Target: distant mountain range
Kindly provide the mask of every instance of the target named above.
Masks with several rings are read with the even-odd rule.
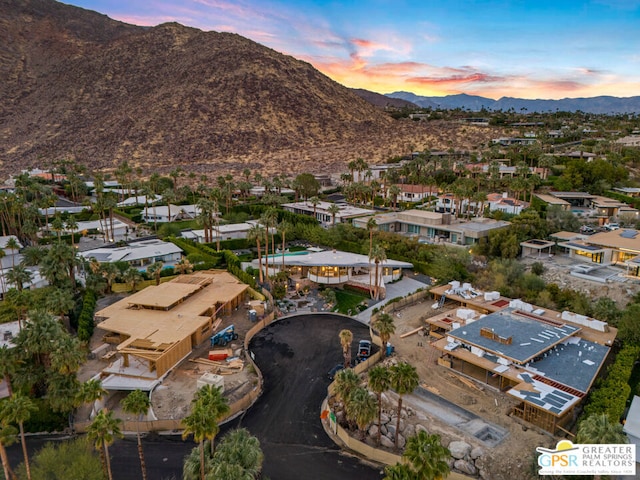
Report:
[[[558,100],[543,100],[537,99],[533,100],[508,97],[503,97],[498,100],[477,96],[462,94],[437,97],[420,96],[410,92],[399,91],[387,94],[386,97],[405,100],[424,108],[443,109],[466,109],[476,112],[485,109],[495,111],[507,111],[512,109],[517,112],[548,112],[563,111],[574,112],[579,111],[597,114],[611,114],[640,113],[640,96],[622,98],[610,96],[601,96],[589,98],[566,98]]]

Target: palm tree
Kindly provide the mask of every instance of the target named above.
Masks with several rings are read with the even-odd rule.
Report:
[[[351,393],[352,390],[358,387],[360,380],[357,374],[350,368],[340,370],[335,376],[334,385],[334,391],[337,398],[346,401]]]
[[[32,480],[24,430],[24,422],[31,418],[31,413],[36,411],[37,407],[32,400],[21,394],[15,393],[5,401],[0,412],[2,417],[6,423],[17,423],[19,427],[20,436],[25,463],[26,471],[28,480]]]
[[[270,275],[269,274],[269,264],[268,260],[269,256],[269,236],[270,230],[275,224],[276,219],[276,215],[275,210],[270,208],[264,212],[260,218],[260,223],[264,226],[265,246],[265,263],[266,281],[269,282]]]
[[[291,223],[283,219],[278,225],[278,230],[281,234],[282,246],[281,250],[282,258],[282,271],[285,272],[285,259],[286,237],[286,233],[290,231],[293,227]]]
[[[628,443],[628,439],[624,433],[622,425],[618,423],[613,423],[605,412],[591,415],[579,423],[576,439],[576,443],[583,444],[623,444]]]
[[[447,461],[450,457],[450,451],[441,444],[440,436],[436,434],[429,435],[426,431],[422,430],[415,435],[408,438],[402,457],[408,461],[417,478],[428,480],[433,480],[445,478],[450,473],[450,468]]]
[[[351,344],[353,340],[353,334],[349,329],[344,329],[339,332],[339,337],[343,352],[344,362],[344,368],[350,368],[351,364]]]
[[[397,422],[395,436],[395,444],[397,448],[401,414],[402,410],[402,396],[413,391],[419,385],[419,377],[415,367],[405,362],[402,362],[390,367],[391,375],[391,386],[396,392],[398,396]]]
[[[131,292],[135,292],[137,286],[143,279],[142,273],[136,268],[133,266],[126,270],[123,276],[125,282],[129,284]]]
[[[231,431],[225,435],[216,450],[213,460],[213,476],[217,479],[221,478],[219,470],[219,465],[233,465],[241,467],[240,475],[231,478],[235,480],[241,478],[254,479],[258,477],[262,469],[262,465],[264,457],[259,440],[250,434],[249,431],[243,428],[239,428]]]
[[[327,208],[327,212],[332,215],[332,226],[335,226],[336,220],[336,214],[340,212],[340,208],[337,204],[333,203]]]
[[[193,270],[193,266],[189,260],[185,257],[183,257],[176,264],[173,269],[180,274],[188,274],[192,272]]]
[[[160,285],[161,275],[164,265],[162,262],[155,262],[153,263],[147,267],[146,271],[147,271],[148,275],[155,279],[156,285],[156,286]]]
[[[388,192],[388,196],[391,197],[393,210],[397,210],[397,205],[398,195],[402,194],[402,189],[397,185],[394,184],[389,187]]]
[[[32,271],[27,270],[25,266],[21,264],[15,266],[10,270],[6,273],[5,277],[7,282],[14,285],[19,292],[22,292],[24,288],[24,284],[30,283],[33,277]]]
[[[388,390],[391,385],[391,374],[389,369],[381,365],[378,365],[371,368],[368,372],[368,387],[377,395],[378,405],[378,445],[381,441],[381,431],[382,393]]]
[[[316,212],[317,214],[317,206],[320,202],[320,201],[319,197],[315,196],[312,196],[308,201],[312,204],[313,208],[313,213],[314,219],[318,220],[317,219]]]
[[[46,310],[51,313],[57,315],[63,322],[68,329],[69,327],[68,320],[65,315],[74,308],[75,304],[73,292],[67,288],[56,288],[48,295],[45,301]]]
[[[386,466],[384,470],[385,476],[382,480],[411,480],[415,478],[414,473],[408,465],[404,464],[397,463],[396,465],[390,465]]]
[[[379,300],[380,295],[381,273],[379,270],[379,265],[387,260],[386,253],[384,248],[378,244],[375,244],[369,254],[369,261],[373,260],[375,267],[375,284],[374,288],[375,294],[375,300]]]
[[[78,223],[74,217],[73,215],[69,215],[69,217],[65,223],[65,228],[71,232],[71,245],[74,249],[76,246],[75,233],[78,228]]]
[[[37,265],[42,261],[46,254],[46,250],[38,245],[31,245],[24,248],[22,252],[22,262],[27,266],[33,266]]]
[[[15,258],[21,247],[21,246],[15,237],[11,236],[7,241],[5,247],[3,248],[11,250],[12,256],[12,268],[15,267]]]
[[[123,436],[120,429],[121,420],[113,416],[113,412],[103,408],[96,416],[87,429],[87,435],[90,441],[94,442],[94,446],[100,453],[103,468],[109,480],[113,480],[111,469],[110,459],[108,447],[114,443],[115,439]]]
[[[376,416],[377,406],[376,400],[372,395],[371,396],[366,388],[358,387],[352,390],[345,405],[346,413],[348,418],[356,423],[363,437],[364,437],[366,428]]]
[[[3,421],[0,424],[0,458],[2,462],[5,478],[5,480],[10,480],[15,479],[15,475],[12,471],[5,447],[12,445],[16,440],[17,429]]]
[[[254,241],[256,242],[258,257],[259,282],[262,284],[263,282],[262,259],[261,254],[261,239],[264,233],[264,229],[260,224],[255,224],[248,230],[247,237],[248,241]]]
[[[90,403],[92,407],[89,418],[93,418],[95,414],[95,403],[107,393],[103,387],[101,381],[97,379],[90,379],[80,385],[76,399],[78,404]]]
[[[112,289],[113,283],[118,276],[119,272],[115,264],[111,263],[104,263],[99,265],[99,270],[102,276],[106,280],[107,284],[107,292],[112,294]]]
[[[379,313],[376,317],[371,323],[371,325],[378,333],[380,337],[384,351],[386,357],[386,346],[390,339],[391,335],[395,333],[395,324],[392,316],[387,313]]]
[[[184,428],[181,438],[186,439],[189,435],[193,435],[194,441],[199,444],[200,458],[200,479],[204,480],[205,476],[205,465],[204,440],[212,438],[219,428],[215,419],[211,416],[202,403],[197,402],[192,405],[191,413],[182,420],[182,424]]]
[[[213,455],[215,447],[214,442],[215,437],[219,431],[218,422],[224,418],[230,411],[227,398],[223,396],[223,393],[221,388],[210,385],[205,385],[197,391],[193,402],[201,404],[212,418],[214,419],[215,425],[211,432],[212,436],[208,437],[211,447],[211,455]]]
[[[143,416],[147,416],[150,406],[149,396],[144,392],[138,389],[128,394],[122,401],[122,407],[125,412],[136,416],[138,421]],[[142,479],[146,480],[147,476],[143,447],[141,441],[139,425],[137,420],[136,423],[136,429],[138,448],[142,474]]]
[[[13,395],[12,394],[11,377],[15,372],[18,360],[13,348],[10,348],[6,345],[2,345],[0,348],[0,375],[6,384],[9,396]]]

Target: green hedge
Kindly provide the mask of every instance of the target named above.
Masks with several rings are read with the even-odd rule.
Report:
[[[633,369],[635,361],[640,357],[640,346],[632,345],[625,345],[618,353],[614,362],[609,368],[606,379],[599,384],[591,393],[587,404],[584,410],[587,417],[593,414],[607,413],[611,421],[617,423],[623,415],[626,407],[627,400],[631,393],[631,389],[629,382]]]
[[[78,318],[78,338],[82,341],[89,341],[93,333],[95,325],[94,320],[94,315],[97,299],[97,295],[91,290],[87,290],[84,296],[82,310]]]

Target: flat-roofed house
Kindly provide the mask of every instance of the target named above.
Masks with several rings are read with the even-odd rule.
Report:
[[[337,205],[339,210],[335,215],[335,223],[351,223],[353,219],[374,214],[374,210],[356,207],[346,204],[342,204],[320,201],[314,206],[311,202],[307,201],[301,201],[303,202],[287,203],[281,205],[285,210],[293,213],[314,216],[319,223],[325,227],[331,226],[334,220],[333,216],[329,210],[332,205]]]
[[[155,262],[161,262],[167,266],[175,265],[182,257],[183,250],[171,242],[165,242],[158,239],[151,239],[141,241],[131,242],[125,246],[107,246],[81,252],[79,254],[89,260],[93,258],[101,263],[111,263],[121,261],[128,262],[132,267],[143,268]]]
[[[566,432],[575,410],[588,394],[604,363],[617,334],[616,329],[599,320],[567,311],[557,312],[537,307],[522,301],[504,298],[497,292],[483,292],[467,284],[451,282],[447,285],[430,289],[437,301],[432,308],[439,308],[443,299],[455,308],[426,319],[429,335],[436,340],[431,344],[443,353],[437,363],[460,372],[477,380],[505,392],[518,402],[512,410],[512,414],[551,433]]]

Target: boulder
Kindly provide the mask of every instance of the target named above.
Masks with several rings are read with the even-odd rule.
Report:
[[[378,433],[379,429],[377,425],[373,424],[368,430],[368,435],[371,437],[377,438]]]
[[[381,437],[381,446],[388,448],[394,448],[395,446],[394,441],[385,435]]]
[[[483,447],[475,447],[471,450],[470,454],[470,458],[474,460],[475,460],[485,454]]]
[[[390,419],[389,415],[382,413],[381,416],[381,424],[384,424],[382,425],[389,423]]]
[[[417,434],[422,431],[428,433],[428,430],[424,425],[420,424],[416,424],[415,427],[415,433]]]
[[[471,445],[463,441],[454,441],[449,444],[448,448],[450,452],[452,457],[456,459],[462,459],[470,453],[471,449]]]
[[[416,431],[414,425],[410,424],[408,424],[405,428],[401,430],[402,435],[406,438],[408,438],[415,435]]]
[[[469,461],[459,459],[454,462],[454,468],[463,473],[469,475],[477,475],[477,470],[473,463]]]
[[[403,449],[406,443],[405,437],[401,434],[399,434],[398,437],[398,448]]]

